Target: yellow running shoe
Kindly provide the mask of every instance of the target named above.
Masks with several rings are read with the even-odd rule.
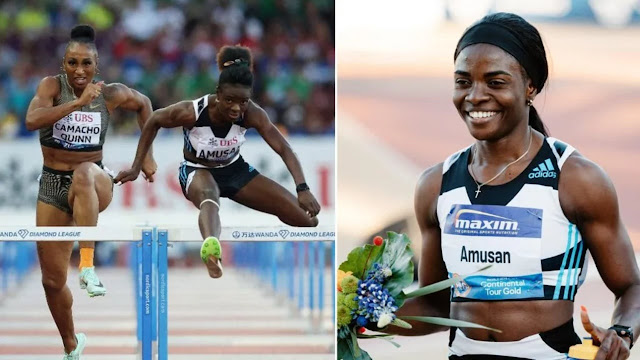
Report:
[[[223,275],[222,260],[221,256],[222,250],[221,245],[219,241],[216,237],[208,237],[202,243],[200,252],[202,261],[204,262],[207,267],[210,277],[215,278],[219,278]]]

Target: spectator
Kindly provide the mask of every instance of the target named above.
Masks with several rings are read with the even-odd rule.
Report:
[[[222,45],[239,43],[251,48],[255,59],[254,96],[270,115],[272,121],[292,134],[331,133],[333,128],[334,68],[334,31],[333,0],[286,1],[274,0],[197,0],[138,0],[130,2],[117,1],[67,0],[58,2],[50,0],[11,0],[0,3],[0,95],[0,136],[35,136],[24,128],[24,115],[39,78],[58,71],[61,64],[50,59],[60,57],[65,48],[54,45],[63,42],[69,28],[78,23],[91,23],[99,32],[101,54],[98,78],[111,82],[120,82],[137,89],[149,96],[155,108],[164,107],[181,99],[198,97],[215,91],[217,72],[214,55]],[[124,135],[137,133],[137,127],[133,118],[125,117],[113,121],[112,132]],[[322,104],[310,104],[318,99]]]

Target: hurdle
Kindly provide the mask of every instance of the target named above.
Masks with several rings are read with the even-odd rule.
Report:
[[[61,241],[110,241],[131,242],[134,250],[130,252],[132,273],[134,277],[139,351],[142,360],[168,360],[168,283],[169,279],[168,256],[168,248],[178,242],[202,242],[200,232],[194,228],[164,227],[155,226],[106,228],[99,227],[39,227],[1,226],[0,231],[0,244],[6,247],[6,242]],[[271,287],[276,291],[283,288],[278,273],[280,267],[276,260],[272,247],[269,252],[256,252],[257,247],[277,243],[285,243],[283,247],[287,256],[297,256],[297,261],[294,265],[293,257],[287,267],[288,274],[286,283],[288,298],[293,303],[294,286],[297,282],[298,307],[301,311],[304,307],[304,286],[303,271],[306,258],[308,273],[308,303],[310,311],[322,311],[324,306],[324,269],[326,265],[326,242],[330,242],[329,263],[332,269],[335,264],[335,231],[333,227],[300,228],[284,226],[265,226],[261,227],[223,227],[220,237],[221,242],[241,242],[245,248],[252,249],[253,253],[261,256],[235,259],[239,265],[252,265],[253,270],[259,269],[268,271],[259,271],[262,275],[269,273]],[[11,266],[11,261],[2,261],[2,276],[6,274],[5,264]],[[317,294],[319,303],[313,302]],[[335,299],[335,289],[332,293],[332,299]],[[294,276],[298,276],[298,282],[294,281]],[[105,232],[110,238],[105,239]],[[330,310],[335,311],[334,305]]]

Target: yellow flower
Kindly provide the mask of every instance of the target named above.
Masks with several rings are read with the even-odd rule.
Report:
[[[343,278],[347,276],[352,274],[352,272],[351,271],[345,272],[341,270],[338,270],[337,277],[337,289],[338,291],[342,291],[341,284]]]

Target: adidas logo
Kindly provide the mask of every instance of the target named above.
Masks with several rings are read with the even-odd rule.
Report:
[[[556,178],[557,174],[550,160],[551,159],[547,159],[541,163],[536,167],[528,175],[529,179],[540,178]]]

